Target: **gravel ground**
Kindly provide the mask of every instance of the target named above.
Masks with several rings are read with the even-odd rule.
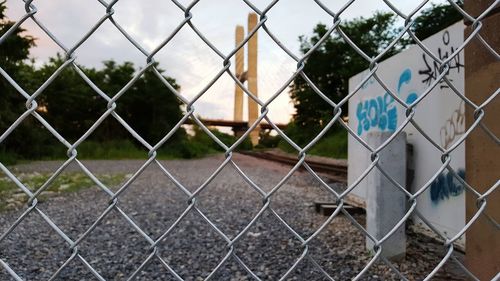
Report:
[[[0,258],[7,262],[24,280],[47,280],[72,254],[66,242],[55,233],[37,213],[33,212],[11,233],[0,243]],[[117,211],[112,211],[79,246],[79,253],[107,280],[126,280],[152,252],[149,245],[141,235],[130,226]],[[126,212],[146,234],[155,239],[168,229],[188,205],[188,199],[153,163],[120,197],[118,206]],[[159,246],[157,251],[184,280],[203,280],[217,265],[227,252],[227,243],[195,212],[190,212]],[[278,280],[304,251],[300,243],[282,223],[269,212],[265,213],[235,245],[235,252],[257,276],[264,280]],[[197,197],[199,208],[231,239],[246,226],[262,205],[262,197],[236,173],[234,168],[227,166]],[[364,249],[365,238],[345,216],[337,216],[310,245],[309,255],[336,280],[351,280],[366,264],[372,256]],[[272,197],[272,208],[303,237],[309,237],[327,218],[314,212],[313,201],[334,201],[334,197],[320,188],[313,178],[304,172],[298,172]],[[71,239],[76,240],[108,206],[109,197],[96,187],[61,196],[53,196],[38,205]],[[405,259],[395,264],[410,280],[420,280],[435,267],[444,254],[443,246],[423,236],[411,233],[408,240],[408,254]],[[223,156],[213,156],[204,159],[163,161],[164,166],[190,191],[195,191],[223,160]],[[268,191],[289,171],[290,167],[241,155],[235,155],[235,161],[248,176],[263,189]],[[131,174],[144,162],[136,160],[117,161],[83,161],[93,173],[120,173]],[[212,280],[252,280],[251,276],[231,257],[220,269]],[[76,258],[60,274],[57,280],[95,280],[92,273]],[[286,280],[328,280],[306,258]],[[173,276],[154,258],[138,276],[137,280],[174,280]],[[62,162],[53,161],[32,163],[13,167],[14,172],[50,172],[55,170]],[[362,280],[398,280],[385,264],[376,262]],[[0,213],[0,234],[4,232],[24,210],[18,209]],[[435,280],[460,280],[450,275],[454,270],[451,265],[441,270]],[[0,270],[0,280],[10,280],[5,270]],[[356,219],[364,226],[364,216],[358,215]],[[76,167],[70,166],[67,171],[79,171]],[[340,184],[329,183],[339,189],[343,188]]]

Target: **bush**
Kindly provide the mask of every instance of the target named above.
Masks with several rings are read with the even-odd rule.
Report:
[[[258,145],[257,144],[256,148],[277,148],[281,140],[281,137],[278,135],[274,136],[270,135],[270,132],[268,131],[262,131],[260,135],[260,137]]]
[[[212,154],[219,152],[224,152],[224,149],[218,144],[207,134],[200,128],[196,126],[193,127],[194,132],[194,136],[190,136],[187,141],[183,141],[181,149],[181,158],[197,158]],[[228,147],[234,144],[238,139],[234,136],[221,132],[216,129],[210,129],[211,133],[212,133],[222,142]],[[249,139],[247,138],[235,149],[236,151],[241,150],[251,150],[253,147]]]
[[[0,162],[5,165],[13,165],[17,163],[19,158],[16,154],[2,149],[1,151],[0,149]]]
[[[336,158],[347,158],[347,132],[338,126],[333,126],[308,152],[309,154],[314,155]],[[311,129],[307,131],[292,123],[289,123],[285,132],[296,144],[302,147],[306,146],[321,131],[318,129]],[[277,147],[286,152],[293,153],[297,152],[293,147],[284,140],[282,138]]]
[[[125,139],[119,140],[99,141],[90,139],[85,141],[77,147],[78,159],[146,159],[148,156],[148,150],[138,143],[135,143],[131,140]],[[224,152],[224,149],[221,147],[199,128],[195,128],[195,135],[180,139],[175,139],[163,145],[158,151],[158,159],[172,159],[181,158],[185,159],[198,158],[217,153]],[[66,158],[67,149],[53,138],[41,138],[37,141],[33,143],[33,137],[30,135],[25,138],[26,144],[18,144],[20,149],[27,147],[30,149],[15,151],[4,147],[0,148],[0,162],[6,165],[11,165],[16,164],[18,160],[47,160],[62,159]],[[225,144],[230,147],[238,139],[231,135],[213,129],[210,131]],[[253,148],[250,140],[246,139],[237,147],[237,150],[249,150]],[[37,132],[33,130],[25,132]]]
[[[106,142],[86,141],[77,147],[78,157],[85,159],[138,159],[147,157],[148,152],[145,148],[141,148],[132,142],[128,140],[111,140]]]
[[[317,144],[313,146],[309,152],[310,154],[315,155],[328,157],[335,158],[339,158],[343,159],[347,158],[347,132],[343,131],[339,131],[331,135],[328,135],[321,139]]]

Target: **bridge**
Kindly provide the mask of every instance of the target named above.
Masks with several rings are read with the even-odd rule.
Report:
[[[240,132],[244,133],[249,127],[248,121],[235,121],[220,119],[203,119],[203,118],[199,120],[205,125],[208,126],[229,127],[233,128],[235,135],[241,135]],[[267,122],[263,122],[259,124],[260,130],[271,130],[276,129]],[[276,127],[280,129],[284,129],[288,125],[284,124],[275,123]],[[196,124],[190,119],[186,120],[186,124]]]

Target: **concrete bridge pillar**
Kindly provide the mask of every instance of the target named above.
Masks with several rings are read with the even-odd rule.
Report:
[[[257,64],[258,44],[258,37],[256,32],[248,41],[248,69],[247,73],[248,89],[254,96],[258,96]],[[248,123],[250,127],[257,119],[259,115],[259,107],[257,103],[250,98],[248,100]],[[250,33],[256,26],[258,21],[257,14],[251,13],[248,17],[248,32]],[[250,139],[253,145],[258,144],[259,136],[259,131],[260,127],[258,125],[250,134]]]
[[[234,109],[234,121],[243,121],[243,90],[237,85],[235,85]],[[244,45],[236,52],[235,59],[235,75],[241,82],[241,78],[244,72]],[[243,26],[236,26],[235,39],[235,46],[237,46],[243,41],[244,37],[244,30]]]

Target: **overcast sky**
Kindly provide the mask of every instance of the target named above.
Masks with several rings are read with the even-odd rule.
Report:
[[[193,97],[209,82],[222,67],[222,60],[201,41],[189,27],[185,26],[170,43],[157,54],[155,58],[168,75],[176,79],[181,88],[181,93],[187,97]],[[120,0],[115,6],[115,19],[138,42],[148,51],[152,50],[167,37],[184,18],[183,12],[170,1],[148,0]],[[105,8],[96,0],[52,0],[34,2],[38,9],[36,16],[69,48],[77,41],[105,14]],[[244,25],[246,30],[247,14],[252,11],[242,0],[201,0],[193,9],[193,22],[218,49],[227,54],[234,48],[234,30],[236,25]],[[299,55],[299,35],[310,35],[314,26],[318,23],[332,24],[332,19],[312,0],[281,0],[268,14],[267,27],[290,49]],[[128,42],[116,29],[112,24],[106,21],[76,52],[77,62],[86,66],[101,67],[104,60],[113,59],[119,62],[130,61],[139,66],[145,65],[145,57]],[[259,34],[259,95],[263,100],[274,94],[293,72],[297,64],[283,52],[262,30]],[[229,76],[224,75],[195,105],[198,114],[206,118],[232,119],[234,84]],[[22,26],[37,38],[37,47],[33,49],[31,54],[39,64],[62,50],[29,20]],[[369,16],[378,10],[385,11],[390,10],[382,0],[357,0],[342,15],[343,20],[361,16]],[[288,92],[284,91],[270,107],[270,118],[276,122],[287,122],[293,113],[293,107],[290,102]],[[24,2],[20,0],[7,0],[7,16],[14,21],[18,19],[24,14]],[[398,0],[393,3],[404,12],[409,12],[418,4],[413,0]],[[325,4],[333,10],[338,10],[345,1],[323,0]],[[253,3],[261,9],[272,1],[268,0],[254,0]],[[179,1],[186,5],[188,1]]]

